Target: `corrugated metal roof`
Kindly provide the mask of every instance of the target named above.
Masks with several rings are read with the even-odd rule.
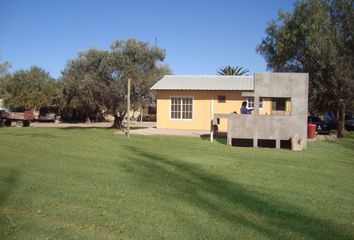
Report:
[[[158,81],[155,85],[150,88],[153,90],[249,90],[254,91],[254,76],[230,76],[208,75],[165,75],[162,79]]]

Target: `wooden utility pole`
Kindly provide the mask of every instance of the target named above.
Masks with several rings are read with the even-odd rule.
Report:
[[[211,122],[210,137],[210,142],[213,142],[214,132],[214,108],[213,99],[211,99],[210,102],[210,116]]]
[[[127,131],[126,133],[127,137],[130,137],[130,82],[131,82],[130,78],[128,78],[127,89]]]

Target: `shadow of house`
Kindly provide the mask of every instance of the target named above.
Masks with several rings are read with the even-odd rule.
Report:
[[[176,199],[198,209],[208,212],[210,218],[214,218],[221,219],[236,228],[241,225],[256,231],[260,235],[272,239],[286,239],[295,238],[318,239],[354,239],[354,235],[353,231],[349,232],[347,228],[331,221],[318,218],[312,216],[303,209],[294,206],[288,203],[277,200],[266,194],[248,190],[247,186],[234,182],[229,181],[219,176],[211,174],[207,172],[198,166],[175,159],[155,153],[147,152],[138,148],[127,146],[127,150],[132,153],[129,161],[121,164],[128,174],[132,175],[142,188],[148,188],[160,195],[164,195],[167,198]],[[171,205],[171,211],[188,221],[184,213],[178,213]],[[166,184],[170,190],[165,189]]]

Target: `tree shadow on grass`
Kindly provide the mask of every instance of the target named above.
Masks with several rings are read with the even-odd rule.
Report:
[[[333,140],[325,141],[328,143],[333,145],[337,145],[338,147],[342,147],[350,150],[354,150],[354,134],[352,133],[345,135],[345,138],[337,139],[338,140]]]
[[[214,141],[215,141],[221,144],[226,145],[227,145],[227,137],[226,133],[221,133],[217,135],[214,135]],[[204,134],[200,136],[201,139],[205,141],[210,141],[210,134]]]
[[[119,131],[126,130],[124,129],[119,129],[112,127],[85,127],[73,126],[69,126],[67,127],[58,127],[58,129],[65,130],[89,130],[93,129],[108,130],[114,130]],[[148,127],[131,127],[130,130],[143,129]]]
[[[354,231],[347,226],[340,225],[332,221],[314,217],[305,212],[305,210],[279,200],[274,200],[269,193],[263,193],[247,190],[246,186],[225,179],[210,173],[196,165],[184,162],[176,158],[171,157],[145,151],[139,148],[128,146],[131,155],[128,161],[121,163],[125,170],[134,177],[134,180],[139,181],[142,188],[148,188],[158,193],[185,202],[194,207],[208,212],[209,216],[221,219],[235,227],[242,225],[253,230],[259,235],[273,239],[287,239],[296,237],[310,239],[354,239]]]
[[[115,128],[109,127],[86,127],[72,126],[69,126],[65,127],[58,127],[58,129],[63,130],[90,130],[94,129],[109,130],[115,130]]]
[[[9,198],[12,193],[16,187],[18,181],[19,171],[13,169],[5,168],[0,168],[0,239],[4,239],[10,235],[15,230],[16,224],[5,214],[4,209]]]

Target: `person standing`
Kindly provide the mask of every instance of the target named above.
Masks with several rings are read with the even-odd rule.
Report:
[[[243,101],[242,104],[241,108],[240,109],[240,113],[243,114],[250,114],[251,110],[250,111],[247,107],[247,101]]]

